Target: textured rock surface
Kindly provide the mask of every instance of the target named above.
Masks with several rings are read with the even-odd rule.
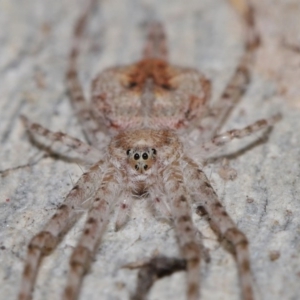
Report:
[[[226,128],[240,127],[279,111],[283,112],[283,120],[277,124],[267,140],[240,152],[260,135],[232,143],[225,153],[234,153],[230,166],[237,170],[238,176],[234,181],[223,181],[218,174],[220,163],[208,166],[206,170],[229,213],[250,240],[251,257],[256,286],[257,299],[299,299],[300,255],[300,165],[300,90],[299,85],[300,67],[300,3],[296,0],[254,0],[263,41],[253,68],[253,80],[245,97],[226,124]],[[53,130],[61,130],[73,136],[83,139],[80,127],[69,105],[64,82],[64,75],[72,28],[84,1],[16,1],[0,0],[0,126],[0,170],[21,166],[43,157],[44,152],[32,146],[19,119],[21,113]],[[82,81],[88,94],[90,81],[97,71],[112,65],[131,62],[139,58],[144,36],[144,21],[152,15],[165,22],[169,38],[171,60],[178,64],[194,66],[202,70],[214,83],[214,100],[220,95],[241,54],[243,35],[237,15],[227,3],[221,0],[187,1],[149,1],[120,0],[102,2],[91,23],[90,32],[85,41],[80,69]],[[82,172],[81,168],[76,164],[48,157],[31,166],[3,173],[0,182],[0,299],[15,299],[28,243],[30,239],[50,216]],[[135,286],[136,271],[121,269],[124,264],[150,257],[154,253],[178,255],[174,232],[169,225],[155,220],[143,207],[143,203],[137,203],[131,219],[124,229],[115,233],[111,224],[99,249],[90,273],[86,276],[80,299],[128,299]],[[202,299],[240,299],[236,268],[233,257],[220,246],[205,219],[195,216],[195,222],[204,236],[204,242],[211,256],[211,262],[202,266]],[[82,224],[82,219],[51,255],[44,260],[36,284],[34,299],[58,299],[64,285],[69,255],[76,243]],[[180,272],[157,283],[151,292],[150,299],[184,299],[184,273]]]

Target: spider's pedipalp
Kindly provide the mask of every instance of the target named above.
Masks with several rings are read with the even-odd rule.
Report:
[[[156,184],[151,186],[148,191],[149,193],[149,206],[153,213],[155,217],[165,219],[171,219],[172,213],[171,215],[170,206],[167,200],[167,195],[165,194],[162,182],[156,182]]]
[[[134,199],[132,193],[130,193],[127,189],[121,193],[119,200],[118,206],[118,210],[115,223],[115,231],[117,231],[123,227],[126,223],[130,215],[130,213],[133,203]]]

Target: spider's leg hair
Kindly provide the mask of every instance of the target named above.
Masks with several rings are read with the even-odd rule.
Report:
[[[250,259],[248,241],[244,233],[239,230],[222,205],[219,201],[217,196],[209,181],[203,171],[199,169],[197,164],[193,162],[190,158],[185,158],[186,164],[184,171],[185,178],[194,201],[199,211],[206,211],[209,216],[209,221],[212,228],[223,238],[227,239],[232,245],[235,253],[240,281],[242,296],[243,300],[254,300],[253,291],[253,278],[250,266]]]
[[[42,145],[48,147],[50,147],[50,151],[63,155],[65,155],[64,151],[62,152],[61,146],[64,146],[64,148],[67,148],[67,155],[71,152],[76,152],[77,155],[79,155],[79,159],[88,163],[94,164],[102,158],[101,152],[97,149],[83,142],[64,133],[60,132],[53,132],[47,129],[38,123],[34,123],[29,120],[24,116],[21,116],[22,120],[24,123],[29,133],[33,138],[36,141]]]
[[[85,30],[87,21],[97,3],[97,0],[89,0],[87,8],[78,20],[75,26],[73,37],[73,45],[70,52],[69,57],[69,61],[68,68],[66,74],[66,78],[68,90],[70,95],[71,103],[80,122],[83,127],[84,133],[89,143],[95,145],[101,145],[101,137],[103,137],[102,127],[100,125],[95,119],[89,107],[89,104],[85,98],[84,94],[83,89],[78,76],[77,65],[78,58],[80,50],[80,43],[83,37]]]
[[[78,207],[81,207],[84,200],[92,196],[95,192],[93,187],[97,185],[102,172],[100,168],[102,162],[99,162],[82,175],[73,188],[66,197],[55,213],[45,226],[42,231],[33,237],[28,246],[27,256],[25,260],[25,265],[23,273],[19,296],[18,300],[27,300],[31,299],[32,290],[41,260],[44,255],[52,251],[65,233],[74,223],[78,218],[82,214],[78,212]]]
[[[175,159],[166,169],[162,171],[163,182],[165,191],[168,196],[168,200],[174,222],[174,226],[180,250],[183,257],[187,263],[187,300],[199,300],[200,278],[200,246],[195,242],[196,238],[196,229],[193,223],[191,213],[190,198],[185,188],[183,176],[179,162]]]
[[[89,268],[90,263],[99,244],[108,223],[110,214],[120,193],[121,188],[118,180],[120,176],[116,176],[117,171],[113,165],[109,165],[103,176],[102,182],[94,197],[92,206],[88,213],[87,219],[82,234],[76,247],[70,259],[69,270],[66,287],[63,294],[63,300],[74,300],[78,297],[83,277]]]

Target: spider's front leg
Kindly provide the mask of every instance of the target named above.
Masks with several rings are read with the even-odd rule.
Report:
[[[27,300],[31,299],[31,294],[42,257],[50,252],[55,248],[61,237],[68,229],[79,217],[81,215],[80,211],[84,208],[84,201],[90,198],[95,192],[93,186],[97,186],[102,171],[101,170],[102,161],[101,161],[95,165],[86,173],[84,173],[59,207],[57,211],[48,222],[42,231],[32,238],[28,246],[27,256],[25,262],[20,291],[18,300]]]
[[[186,259],[187,265],[186,267],[187,271],[187,300],[199,300],[200,270],[200,246],[195,242],[196,238],[196,229],[193,223],[191,215],[190,198],[184,185],[183,175],[178,161],[174,161],[168,168],[162,172],[165,190],[168,196],[169,204],[172,216],[174,220],[174,225],[180,249],[184,259]]]
[[[114,206],[117,199],[123,196],[119,197],[122,186],[120,184],[118,172],[113,165],[109,165],[104,173],[100,188],[97,191],[93,198],[93,205],[89,211],[83,232],[70,260],[69,270],[66,288],[65,288],[62,299],[65,300],[74,300],[78,297],[83,277],[88,269],[95,252],[109,220],[110,213]]]
[[[203,171],[199,169],[198,165],[188,158],[185,158],[186,165],[184,171],[186,181],[188,185],[189,192],[192,193],[195,202],[199,210],[207,212],[209,216],[209,221],[212,228],[223,238],[227,239],[232,244],[236,258],[240,281],[242,297],[243,300],[254,300],[253,289],[253,278],[250,266],[250,259],[248,241],[244,233],[240,231],[227,213],[225,209],[218,199],[216,194]],[[196,200],[200,198],[202,200]]]

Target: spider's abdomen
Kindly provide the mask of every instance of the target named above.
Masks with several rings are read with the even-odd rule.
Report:
[[[103,72],[94,80],[92,88],[93,92],[93,106],[98,115],[104,122],[108,128],[119,130],[145,126],[153,128],[169,128],[175,130],[184,127],[188,127],[193,120],[201,118],[202,114],[206,107],[206,103],[210,96],[210,82],[200,73],[193,69],[173,66],[164,61],[159,59],[149,58],[128,66],[112,68]]]

